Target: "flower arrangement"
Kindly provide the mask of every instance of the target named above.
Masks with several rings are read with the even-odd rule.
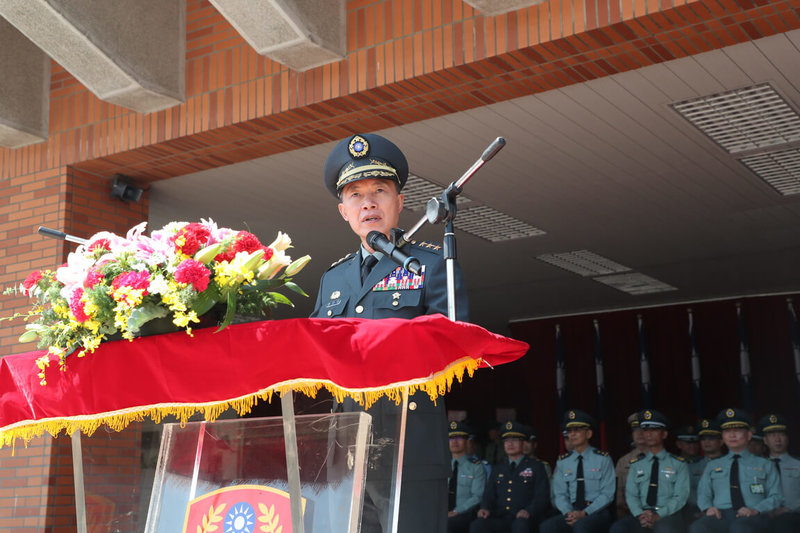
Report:
[[[289,236],[280,232],[270,245],[264,246],[253,233],[218,227],[212,220],[203,220],[199,223],[173,222],[147,236],[143,234],[147,223],[136,225],[123,237],[107,232],[96,233],[67,257],[67,262],[56,270],[34,271],[22,284],[19,290],[34,301],[33,308],[22,316],[29,321],[20,342],[39,341],[39,348],[48,348],[48,353],[37,361],[41,381],[45,385],[44,372],[53,354],[58,357],[61,369],[65,369],[67,357],[74,352],[80,357],[95,350],[101,342],[114,335],[130,340],[138,335],[142,326],[151,320],[168,317],[174,325],[192,335],[192,325],[200,322],[200,317],[220,303],[225,307],[225,313],[219,324],[220,330],[228,326],[237,314],[266,318],[278,304],[293,305],[287,296],[275,291],[283,287],[302,295],[307,296],[291,279],[311,260],[307,255],[293,262],[285,252],[292,245]]]

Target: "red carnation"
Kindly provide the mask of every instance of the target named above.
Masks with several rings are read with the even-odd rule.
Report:
[[[256,236],[246,231],[241,231],[237,233],[236,239],[233,245],[234,250],[234,254],[244,251],[250,253],[262,248],[262,244]]]
[[[93,251],[99,249],[110,251],[111,249],[110,241],[103,238],[93,242],[89,245],[88,250]]]
[[[209,269],[204,266],[201,262],[191,259],[186,259],[179,264],[175,273],[175,280],[180,283],[191,284],[197,292],[201,292],[207,288],[211,273]]]
[[[197,223],[189,223],[176,233],[173,239],[174,243],[178,238],[183,237],[183,244],[177,247],[178,251],[187,256],[194,256],[200,248],[206,244],[211,234],[209,230],[204,225]]]
[[[85,313],[85,304],[81,299],[84,293],[83,288],[76,288],[72,294],[69,303],[70,311],[77,321],[83,323],[91,318]]]
[[[22,283],[23,289],[23,294],[30,295],[30,292],[33,286],[35,286],[42,277],[42,274],[40,270],[32,271]]]
[[[264,255],[263,260],[265,261],[269,261],[272,257],[274,254],[274,252],[270,247],[266,246],[261,247],[264,251]]]
[[[92,288],[99,283],[104,280],[104,276],[101,272],[93,268],[88,271],[83,283],[84,287],[88,288]]]
[[[144,289],[143,295],[147,295],[150,282],[150,277],[148,272],[126,272],[116,276],[112,282],[112,288],[116,290],[123,286],[127,286],[133,289]]]

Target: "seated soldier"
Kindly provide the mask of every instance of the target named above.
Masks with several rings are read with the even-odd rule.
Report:
[[[669,429],[669,422],[663,414],[654,410],[644,410],[639,415],[639,426],[643,431],[646,442],[649,448],[645,457],[631,459],[631,467],[626,484],[626,502],[632,514],[617,521],[611,528],[611,533],[639,532],[653,530],[657,533],[680,533],[685,530],[681,511],[686,503],[689,493],[689,473],[685,459],[671,454],[665,450],[664,445]]]
[[[759,428],[764,437],[764,442],[769,451],[769,458],[775,465],[781,480],[783,498],[781,506],[772,513],[771,528],[774,533],[787,533],[800,531],[800,460],[787,453],[789,441],[787,433],[788,427],[788,420],[780,414],[768,414],[759,421]]]
[[[477,516],[470,526],[470,533],[488,533],[493,532],[530,533],[535,531],[548,506],[549,486],[546,473],[541,462],[526,457],[523,453],[523,441],[529,437],[529,428],[517,422],[510,421],[503,425],[501,436],[507,461],[493,466]]]
[[[582,533],[604,533],[612,522],[611,506],[614,502],[615,490],[614,466],[607,452],[596,449],[588,444],[593,434],[594,421],[592,417],[583,411],[571,410],[565,414],[564,426],[568,434],[568,440],[572,451],[560,456],[553,474],[553,503],[560,515],[549,518],[543,522],[540,529],[541,533],[573,532]]]
[[[463,422],[451,421],[449,427],[449,446],[452,458],[451,463],[452,473],[448,481],[448,512],[447,529],[448,533],[462,533],[467,531],[470,523],[475,517],[477,509],[483,495],[486,482],[486,471],[479,460],[471,458],[466,452],[470,429]]]

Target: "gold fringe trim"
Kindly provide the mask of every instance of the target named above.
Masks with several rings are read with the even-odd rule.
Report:
[[[481,358],[464,357],[450,364],[443,370],[425,378],[393,383],[384,386],[364,389],[350,389],[341,387],[330,381],[306,378],[300,378],[279,383],[247,395],[222,401],[190,404],[170,403],[143,406],[96,414],[23,421],[3,427],[0,431],[0,447],[12,446],[12,454],[18,438],[27,446],[31,440],[47,433],[54,437],[63,432],[68,435],[78,430],[90,437],[102,425],[118,432],[126,428],[130,423],[143,421],[146,416],[158,424],[166,417],[175,416],[183,427],[194,414],[201,413],[207,422],[212,422],[231,407],[241,416],[249,413],[259,400],[271,402],[273,394],[281,396],[292,391],[300,392],[313,399],[323,386],[340,403],[346,398],[351,398],[366,409],[385,396],[399,405],[406,390],[409,396],[423,390],[434,401],[449,391],[454,380],[462,382],[465,372],[471,378],[483,362]]]

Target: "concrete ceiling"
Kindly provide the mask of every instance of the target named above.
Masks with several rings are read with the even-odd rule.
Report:
[[[469,289],[472,321],[502,333],[510,320],[800,290],[800,195],[784,197],[668,107],[677,101],[768,82],[798,110],[800,105],[800,30],[772,37],[544,93],[382,131],[405,151],[413,173],[443,186],[462,175],[496,136],[506,137],[508,145],[467,184],[464,195],[544,230],[547,235],[494,243],[459,232],[459,257]],[[313,306],[319,278],[330,263],[357,247],[357,241],[339,216],[333,199],[321,184],[322,167],[332,143],[157,182],[151,188],[151,227],[156,228],[171,220],[210,218],[227,227],[248,228],[267,243],[279,229],[290,234],[296,245],[296,257],[310,252],[314,259],[297,280],[313,296],[279,317],[306,316]],[[677,288],[668,292],[634,296],[540,261],[538,255],[586,249]],[[441,241],[442,227],[425,227],[418,235],[421,239]],[[406,229],[419,219],[422,212],[405,212],[400,224]]]

